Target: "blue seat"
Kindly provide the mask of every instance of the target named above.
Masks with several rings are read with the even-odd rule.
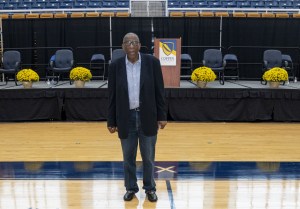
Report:
[[[102,6],[106,8],[115,8],[116,6],[116,2],[107,1],[103,1],[103,2]]]
[[[225,54],[223,59],[226,64],[225,63],[224,75],[225,79],[226,77],[228,78],[235,79],[239,80],[239,65],[237,56],[234,54]]]
[[[82,2],[78,3],[80,2],[75,2],[74,7],[75,8],[86,8],[87,6],[87,2]]]
[[[15,4],[5,4],[3,7],[4,10],[12,10],[17,9],[17,5]]]
[[[34,9],[44,9],[45,7],[45,3],[35,3],[33,4],[32,4],[31,8]]]
[[[48,3],[48,0],[36,0],[36,3],[46,3],[44,4]]]
[[[59,7],[59,3],[48,3],[45,5],[45,9],[58,9]]]
[[[88,3],[87,7],[90,8],[98,8],[102,7],[102,6],[101,2],[97,1],[99,2],[88,2]]]
[[[5,51],[3,54],[3,61],[2,66],[3,66],[0,70],[0,74],[3,74],[5,79],[4,78],[5,84],[0,85],[7,85],[9,78],[9,76],[14,76],[14,80],[16,85],[18,85],[17,82],[16,75],[19,70],[20,70],[21,66],[21,54],[19,51],[13,50],[8,50],[10,51]]]
[[[180,4],[182,8],[190,8],[194,6],[193,3],[194,2],[188,1],[184,1],[186,2],[181,2]]]
[[[67,3],[64,2],[60,3],[60,8],[73,8],[73,3],[71,2],[72,3]]]
[[[237,7],[240,8],[250,8],[251,6],[252,5],[248,2],[237,2]]]
[[[222,6],[222,4],[220,2],[216,1],[209,1],[208,3],[209,7],[216,8],[221,8]]]
[[[209,5],[205,2],[199,1],[194,1],[194,7],[198,8],[196,7],[203,8],[207,8],[208,6]]]
[[[123,8],[129,8],[129,2],[122,1],[124,2],[119,1],[118,0],[117,5],[116,7]]]
[[[274,8],[279,8],[279,6],[278,2],[265,2],[265,7]]]
[[[168,7],[171,8],[180,8],[180,2],[176,1],[168,1]]]
[[[251,7],[256,8],[264,8],[265,7],[264,2],[251,2]]]
[[[293,81],[295,78],[294,66],[291,56],[286,54],[282,54],[282,63],[283,63],[282,65],[287,71],[289,75],[289,79],[291,78]]]
[[[192,70],[193,65],[191,56],[188,54],[183,54],[185,53],[181,54],[181,67],[180,72],[181,70],[180,77],[183,80],[190,80],[192,71],[193,69]]]
[[[59,49],[61,50],[57,50],[55,54],[55,60],[53,61],[50,60],[50,67],[46,77],[49,79],[50,78],[57,79],[57,83],[58,83],[60,79],[62,74],[70,73],[71,69],[73,68],[74,62],[73,52],[71,50],[67,49]],[[52,76],[49,76],[49,74],[52,74]],[[70,80],[70,84],[72,83]]]
[[[9,3],[9,0],[0,0],[0,4],[5,4]]]
[[[112,52],[112,56],[110,62],[110,63],[122,57],[125,57],[126,55],[125,51],[122,49],[114,49]]]
[[[298,9],[300,8],[300,2],[293,2],[293,8]]]
[[[90,62],[90,69],[93,73],[93,78],[99,77],[103,79],[104,81],[105,75],[105,63],[106,65],[105,56],[102,54],[93,54],[91,59]],[[98,76],[94,76],[94,74],[97,74],[98,72]]]
[[[272,68],[277,67],[282,67],[282,54],[280,50],[277,50],[271,49],[269,50],[265,50],[263,53],[263,63],[262,74],[263,76],[264,72]],[[265,85],[268,83],[262,80],[261,81],[261,83]],[[261,78],[262,79],[262,75]]]
[[[22,0],[10,0],[9,3],[12,4],[18,4],[22,3]]]
[[[237,7],[237,6],[236,2],[230,1],[225,1],[223,2],[222,3],[222,7],[229,8],[233,8]]]
[[[225,63],[223,59],[222,53],[220,50],[216,49],[207,49],[204,51],[203,58],[203,65],[207,67],[209,67],[217,74],[218,74],[220,84],[223,85],[224,85],[224,71]]]
[[[279,2],[279,8],[293,8],[293,6],[292,2]]]
[[[23,3],[30,4],[32,4],[36,2],[35,0],[23,0]]]
[[[26,3],[22,3],[18,5],[18,9],[31,9],[31,4],[29,3],[30,4]]]
[[[74,4],[75,2],[75,0],[63,0],[64,3],[70,3]]]
[[[62,1],[60,0],[48,0],[49,3],[60,3]]]

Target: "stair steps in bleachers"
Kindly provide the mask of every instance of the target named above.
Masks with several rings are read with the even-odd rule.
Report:
[[[165,0],[141,0],[135,1],[137,0],[131,0],[131,16],[134,17],[162,17],[166,16],[166,9],[167,1]]]

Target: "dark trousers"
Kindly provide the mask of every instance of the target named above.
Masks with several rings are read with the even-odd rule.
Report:
[[[154,169],[155,151],[155,147],[157,139],[157,135],[153,136],[145,136],[141,128],[140,115],[139,111],[131,110],[130,112],[129,129],[129,133],[128,138],[124,139],[120,139],[122,147],[123,155],[124,167],[125,183],[126,191],[131,190],[136,192],[140,191],[137,184],[136,169],[136,162],[137,148],[139,143],[140,152],[143,162],[143,188],[147,191],[156,190],[155,186],[156,186],[154,179]]]

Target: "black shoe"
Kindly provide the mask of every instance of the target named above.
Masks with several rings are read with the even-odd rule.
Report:
[[[158,198],[156,194],[155,191],[146,191],[146,193],[147,197],[150,202],[155,202],[159,199]]]
[[[130,190],[128,190],[125,194],[123,198],[125,202],[126,201],[131,201],[133,198],[135,194],[135,192]]]

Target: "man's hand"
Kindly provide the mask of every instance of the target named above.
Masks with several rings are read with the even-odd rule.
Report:
[[[117,127],[107,127],[110,133],[114,133],[118,131]]]
[[[167,121],[158,121],[158,127],[161,129],[165,129],[163,128],[167,125]]]

